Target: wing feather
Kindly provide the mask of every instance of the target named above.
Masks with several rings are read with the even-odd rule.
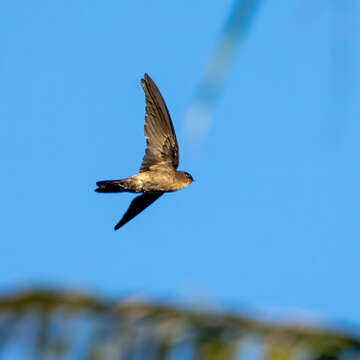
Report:
[[[128,209],[122,218],[116,225],[113,229],[117,230],[131,220],[155,201],[162,195],[163,195],[163,192],[158,192],[156,193],[144,193],[141,195],[134,198],[131,203]]]
[[[147,146],[140,169],[140,172],[149,171],[152,167],[156,167],[160,166],[169,167],[176,169],[179,163],[179,153],[177,140],[173,125],[165,102],[158,88],[148,74],[144,74],[144,79],[140,80],[144,90],[146,99],[146,110],[144,132]]]

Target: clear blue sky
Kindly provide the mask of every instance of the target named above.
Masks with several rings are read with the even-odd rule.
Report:
[[[357,1],[347,1],[348,7],[332,6],[330,1],[264,1],[236,58],[215,109],[214,120],[207,136],[195,148],[185,137],[184,118],[217,43],[233,1],[138,1],[134,2],[44,1],[4,1],[0,2],[1,24],[0,78],[1,196],[0,288],[6,289],[22,285],[43,284],[74,287],[109,295],[138,294],[156,299],[202,301],[211,304],[290,314],[301,312],[315,314],[328,319],[360,324],[359,256],[360,252],[360,196],[359,141],[360,89],[359,64],[360,10]],[[131,176],[137,172],[144,152],[144,97],[139,80],[146,71],[151,75],[163,93],[173,119],[180,146],[180,169],[192,172],[196,182],[183,191],[165,196],[117,233],[112,228],[125,211],[133,194],[106,195],[94,193],[95,181]]]

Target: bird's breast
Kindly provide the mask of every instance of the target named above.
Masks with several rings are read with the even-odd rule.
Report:
[[[175,171],[148,171],[139,174],[134,177],[141,186],[143,192],[153,191],[170,192],[176,191],[181,189],[189,185],[182,180],[177,178]]]

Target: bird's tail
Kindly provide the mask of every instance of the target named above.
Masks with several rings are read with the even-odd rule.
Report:
[[[101,193],[114,193],[127,191],[126,185],[126,181],[124,180],[110,180],[108,181],[99,181],[95,184],[99,187],[94,191]]]

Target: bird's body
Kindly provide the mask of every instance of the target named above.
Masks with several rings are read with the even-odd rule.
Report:
[[[95,191],[102,193],[113,193],[122,192],[143,193],[133,200],[124,216],[115,227],[116,230],[128,222],[156,200],[165,192],[173,192],[184,188],[191,184],[193,178],[189,173],[176,170],[179,162],[179,151],[176,136],[168,110],[160,92],[151,78],[146,73],[141,83],[145,92],[146,100],[145,134],[147,145],[146,151],[140,169],[140,173],[131,177],[119,180],[114,180],[100,181],[96,183],[98,187]]]
[[[186,187],[192,182],[187,173],[164,168],[164,169],[154,170],[143,172],[128,178],[120,180],[104,181],[97,182],[98,187],[97,192],[130,192],[134,193],[149,192],[172,192],[177,191]]]

